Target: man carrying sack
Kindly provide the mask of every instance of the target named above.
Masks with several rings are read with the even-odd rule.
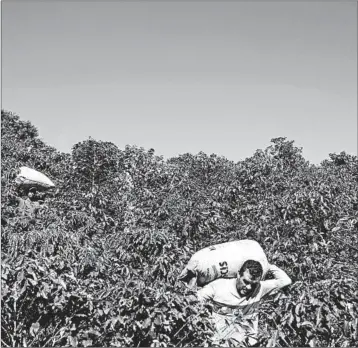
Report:
[[[280,289],[291,284],[291,280],[285,272],[276,266],[269,263],[264,251],[258,242],[250,239],[242,239],[209,246],[196,252],[190,259],[179,276],[179,280],[183,281],[189,288],[202,287],[198,292],[199,300],[212,302],[213,306],[213,315],[215,331],[213,339],[215,344],[228,346],[253,345],[257,344],[258,324],[258,310],[260,301]]]
[[[267,274],[271,274],[274,279],[265,280],[261,280],[263,275],[263,269],[259,261],[252,260],[246,260],[237,274],[237,278],[219,278],[210,282],[202,288],[198,290],[198,297],[200,301],[210,301],[213,305],[213,318],[215,330],[213,339],[215,344],[222,346],[251,346],[257,344],[258,324],[258,310],[260,301],[269,295],[275,293],[280,289],[291,284],[291,280],[287,274],[281,269],[274,265],[269,265]]]

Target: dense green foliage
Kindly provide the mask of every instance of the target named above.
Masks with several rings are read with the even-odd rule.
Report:
[[[272,139],[271,145],[237,164],[217,155],[187,154],[166,160],[154,154],[154,150],[128,146],[123,151],[112,143],[88,139],[73,146],[71,154],[60,153],[39,139],[37,129],[10,112],[2,111],[2,167],[1,186],[2,232],[1,237],[2,259],[2,315],[1,346],[210,346],[210,306],[200,307],[195,294],[176,279],[191,255],[205,246],[242,238],[251,238],[260,242],[267,254],[269,261],[283,268],[293,280],[293,285],[261,307],[261,345],[278,346],[354,346],[358,339],[358,211],[357,158],[344,153],[332,154],[318,166],[311,165],[303,158],[301,150],[285,138]],[[17,197],[25,193],[18,191],[14,182],[16,171],[23,164],[47,174],[56,184],[56,190],[37,193],[33,199],[37,209],[19,209]]]

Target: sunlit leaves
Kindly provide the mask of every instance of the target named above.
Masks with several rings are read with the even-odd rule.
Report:
[[[184,154],[166,161],[150,150],[128,145],[122,150],[112,143],[88,139],[75,145],[71,154],[61,154],[37,138],[37,129],[10,113],[2,112],[2,338],[8,346],[210,346],[210,307],[201,307],[194,294],[176,279],[192,254],[202,247],[240,238],[253,238],[261,243],[270,261],[285,269],[294,282],[283,294],[264,303],[261,308],[261,346],[352,346],[357,340],[358,295],[357,290],[358,230],[357,157],[345,154],[332,154],[319,166],[309,165],[302,156],[302,151],[285,138],[272,139],[271,146],[236,164],[216,155]],[[54,194],[43,197],[44,202],[35,213],[29,216],[18,210],[13,180],[17,165],[27,165],[44,170],[56,181],[58,188]]]

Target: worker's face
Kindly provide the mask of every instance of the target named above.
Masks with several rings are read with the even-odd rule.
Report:
[[[247,296],[252,293],[258,284],[260,280],[259,278],[252,278],[252,277],[248,269],[246,269],[244,273],[241,276],[238,272],[237,279],[237,289],[239,293],[239,295],[243,296]]]

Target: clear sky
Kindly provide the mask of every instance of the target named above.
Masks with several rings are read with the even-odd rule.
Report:
[[[44,141],[62,151],[69,152],[74,144],[91,136],[98,140],[111,141],[122,149],[128,144],[155,149],[156,154],[166,158],[187,152],[195,154],[201,151],[218,154],[234,161],[239,161],[270,145],[271,138],[285,136],[303,148],[303,156],[312,163],[318,164],[332,152],[357,154],[357,2],[225,2],[101,1],[3,1],[2,6],[2,108],[17,113],[23,120],[29,120],[37,127]]]

